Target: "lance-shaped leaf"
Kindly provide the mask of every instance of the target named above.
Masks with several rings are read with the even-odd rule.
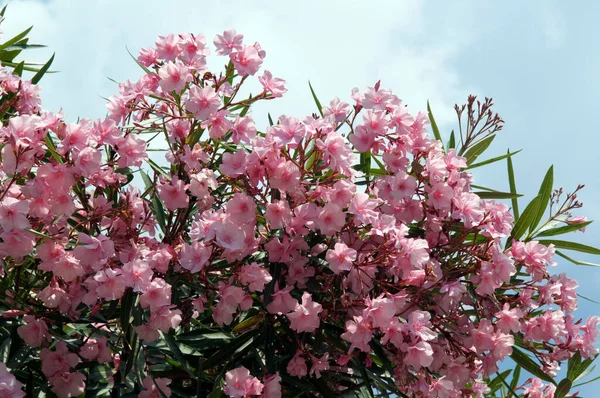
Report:
[[[506,243],[508,247],[511,243],[512,238],[513,239],[519,240],[527,230],[529,226],[533,221],[534,218],[537,214],[538,209],[540,205],[540,196],[538,195],[530,202],[519,219],[518,219],[513,228],[511,236]]]
[[[513,152],[508,152],[507,154],[499,156],[476,163],[472,164],[471,165],[466,168],[468,169],[472,169],[486,165],[491,164],[504,159],[512,156],[522,151],[520,150]]]
[[[556,385],[556,382],[551,377],[541,370],[540,365],[535,362],[528,356],[517,348],[513,346],[513,352],[510,356],[517,364],[530,373],[536,377],[553,384]]]
[[[589,262],[576,260],[572,258],[557,250],[556,249],[556,254],[566,259],[574,264],[579,265],[585,266],[600,267],[600,264],[593,263]]]
[[[537,237],[548,236],[553,236],[560,235],[571,232],[576,231],[582,228],[584,228],[592,223],[592,221],[589,221],[581,223],[575,224],[570,224],[559,227],[552,228],[544,230],[542,230],[536,234]]]
[[[455,135],[454,130],[452,130],[447,144],[447,148],[450,149],[454,149],[456,148]]]
[[[432,112],[431,109],[429,101],[427,101],[427,107],[428,115],[431,125],[434,136],[438,141],[442,142],[442,140],[440,132]],[[443,142],[442,144],[442,149],[443,147]]]
[[[597,255],[600,255],[600,249],[590,246],[579,243],[567,241],[559,240],[549,239],[547,240],[540,240],[539,243],[547,246],[550,244],[552,244],[557,248],[576,251]]]
[[[558,385],[556,389],[554,394],[554,398],[564,398],[570,391],[572,387],[572,381],[567,378],[564,378]]]
[[[515,194],[517,193],[515,180],[513,166],[511,157],[507,157],[507,166],[509,183],[510,191],[511,193]],[[518,201],[516,197],[511,200],[515,222],[519,219],[519,214]],[[510,153],[509,149],[506,153]]]
[[[310,82],[310,81],[308,82],[310,90],[316,105],[318,109],[320,115],[323,117],[322,106],[316,95],[316,94]]]
[[[482,199],[511,199],[520,197],[523,195],[518,194],[514,194],[509,192],[489,191],[481,191],[477,192],[472,192],[477,195]]]
[[[469,148],[463,156],[467,159],[467,165],[471,165],[490,145],[494,139],[496,135],[491,135],[473,145],[473,146]]]
[[[50,67],[53,62],[55,55],[54,53],[51,58],[44,65],[32,78],[31,81],[33,84],[37,84],[41,79],[48,71]]]
[[[2,44],[0,44],[0,50],[4,50],[8,49],[12,45],[17,43],[26,37],[33,27],[33,26],[29,27],[29,28],[15,36],[11,39]]]
[[[543,180],[538,193],[540,197],[540,205],[535,216],[530,225],[529,228],[530,233],[535,230],[543,216],[543,215],[548,204],[552,193],[553,181],[553,165],[548,170]]]

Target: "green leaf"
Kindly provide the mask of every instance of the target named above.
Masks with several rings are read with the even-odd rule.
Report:
[[[509,386],[510,391],[514,391],[519,383],[520,379],[521,367],[520,365],[517,365],[514,370],[512,380]]]
[[[546,236],[553,236],[560,235],[571,232],[576,231],[589,225],[594,221],[588,221],[582,223],[565,225],[560,227],[552,228],[538,232],[536,235],[537,237]]]
[[[600,267],[600,264],[593,263],[589,262],[576,260],[572,258],[557,250],[555,253],[560,256],[566,259],[574,264],[584,266]]]
[[[152,198],[151,208],[163,233],[167,233],[166,222],[166,217],[164,208],[160,200],[155,193]]]
[[[4,364],[8,363],[11,344],[11,340],[10,336],[2,341],[2,343],[0,346],[0,362],[4,363]]]
[[[442,142],[442,140],[440,132],[436,122],[432,113],[429,101],[427,101],[427,107],[428,115],[431,125],[432,129],[435,139],[441,142]],[[442,144],[442,149],[443,147],[443,142]]]
[[[534,218],[529,228],[530,233],[535,230],[542,218],[551,196],[553,187],[553,166],[550,166],[543,180],[539,190],[538,194],[541,198],[540,205]]]
[[[556,385],[556,383],[552,378],[542,371],[539,365],[535,362],[528,356],[517,348],[513,346],[513,352],[510,356],[512,360],[533,375],[543,380]]]
[[[14,68],[13,73],[18,76],[22,77],[22,74],[24,70],[28,70],[25,68],[25,64],[26,63],[22,62],[18,64],[14,64]],[[12,66],[11,63],[4,63],[4,65]]]
[[[447,144],[447,148],[450,149],[455,149],[456,144],[455,141],[455,135],[454,130],[452,130],[450,136],[449,140]]]
[[[582,386],[596,381],[600,379],[600,376],[598,376],[590,380],[580,383],[577,384],[572,387],[576,387],[575,388]]]
[[[576,251],[597,255],[600,255],[600,249],[590,246],[579,243],[560,240],[548,239],[550,240],[540,240],[539,243],[547,246],[550,244],[552,244],[557,248]]]
[[[45,74],[46,73],[53,62],[55,55],[54,53],[52,56],[40,70],[32,77],[31,81],[33,84],[37,84]]]
[[[311,93],[318,109],[320,115],[323,117],[322,106],[315,93],[310,81],[308,82]]]
[[[524,195],[510,193],[510,192],[488,191],[481,191],[477,192],[472,192],[477,195],[482,199],[511,199],[523,196]]]
[[[27,35],[31,30],[34,27],[32,26],[27,29],[14,37],[11,39],[2,44],[0,44],[0,50],[4,50],[8,48],[12,45],[19,42],[20,41],[27,36]]]
[[[155,162],[148,158],[149,159],[145,159],[146,161],[150,166],[153,170],[162,175],[168,179],[170,179],[170,178],[169,174],[165,171],[158,165]]]
[[[496,157],[479,162],[471,165],[466,168],[468,169],[472,169],[486,165],[493,163],[512,156],[522,151],[520,150],[513,152],[508,152],[507,154]]]
[[[268,113],[268,117],[269,125],[272,126],[274,125],[272,118],[270,114],[271,113]]]
[[[247,332],[239,336],[212,355],[200,365],[202,370],[206,370],[227,362],[232,359],[235,354],[251,345],[254,340],[259,334],[260,330],[256,329]]]
[[[503,380],[505,380],[513,370],[509,369],[507,370],[506,370],[501,373],[497,373],[497,377],[492,380],[490,380],[487,384],[488,388],[490,388],[490,393],[493,394],[498,390],[501,388]]]
[[[507,243],[511,243],[511,240],[514,239],[519,240],[527,230],[527,229],[532,222],[537,213],[540,203],[541,197],[538,195],[530,202],[519,219],[516,222],[513,228],[511,236],[512,239],[508,239]]]
[[[174,357],[174,359],[180,363],[182,367],[190,376],[195,377],[195,371],[193,367],[189,364],[177,343],[171,335],[161,332],[160,333],[163,338],[169,349],[169,353]]]
[[[148,68],[139,63],[139,62],[136,57],[132,54],[128,48],[126,46],[126,49],[129,54],[136,64],[141,68],[148,74],[152,73]]]
[[[571,380],[568,379],[568,378],[564,378],[558,385],[556,389],[554,394],[554,398],[564,398],[569,392],[571,390],[572,384]]]
[[[511,157],[507,157],[507,163],[508,175],[510,191],[511,193],[515,194],[517,193],[515,180],[513,166]],[[515,221],[519,220],[519,215],[518,202],[517,198],[513,198],[511,201]],[[507,150],[507,153],[510,153],[510,150]]]
[[[467,165],[471,165],[477,158],[480,155],[487,149],[495,138],[495,134],[494,134],[480,141],[467,150],[467,151],[464,155],[467,161]]]

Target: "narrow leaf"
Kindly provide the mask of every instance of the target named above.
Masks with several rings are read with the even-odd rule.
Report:
[[[593,222],[591,221],[575,224],[570,224],[559,227],[543,230],[535,235],[539,237],[544,236],[553,236],[560,235],[571,232],[576,231],[589,225]]]
[[[310,82],[310,80],[308,83],[314,100],[318,109],[320,115],[323,117],[322,106],[316,95],[314,90]]]
[[[492,135],[477,143],[467,150],[464,156],[467,160],[467,165],[471,165],[477,158],[480,155],[488,148],[494,139],[496,135]]]
[[[27,35],[31,30],[34,27],[32,26],[27,29],[14,37],[11,39],[2,44],[0,44],[0,50],[4,50],[8,48],[12,45],[19,42],[20,41],[27,36]]]
[[[555,253],[560,256],[566,259],[574,264],[584,266],[600,267],[600,264],[576,260],[572,258],[557,250]]]
[[[45,74],[46,73],[53,62],[55,55],[54,53],[51,58],[46,63],[32,78],[31,81],[33,84],[37,84]]]
[[[456,146],[455,139],[455,135],[454,130],[452,130],[450,136],[449,140],[447,145],[448,149],[454,149]]]
[[[434,136],[438,141],[442,142],[442,140],[440,132],[436,122],[432,113],[429,101],[427,101],[427,107],[428,115],[431,125]],[[442,144],[442,149],[443,147],[443,142]]]
[[[515,347],[513,347],[513,352],[510,356],[512,360],[533,375],[543,380],[556,385],[556,382],[549,376],[541,370],[540,365],[535,362],[528,356],[524,353]]]
[[[510,191],[511,193],[515,194],[517,193],[515,180],[513,166],[511,157],[507,157],[507,163],[508,175]],[[519,215],[518,202],[517,198],[513,198],[511,201],[515,221],[519,220]],[[510,153],[510,150],[507,150],[507,153]]]
[[[512,156],[522,151],[520,150],[516,151],[511,153],[512,152],[510,152],[504,155],[499,156],[476,163],[471,165],[466,168],[468,169],[472,169],[486,165],[499,161]]]
[[[518,240],[522,237],[533,220],[537,213],[538,209],[540,205],[540,196],[538,195],[530,202],[524,211],[522,215],[516,222],[514,226],[512,231],[511,238]],[[510,238],[507,243],[511,242]]]
[[[519,194],[514,194],[509,192],[487,191],[481,191],[479,192],[472,192],[478,195],[481,199],[511,199],[523,196]]]
[[[600,255],[600,249],[590,246],[574,242],[559,240],[550,239],[548,240],[540,240],[539,243],[546,245],[553,244],[557,248],[576,251],[597,255]]]
[[[572,384],[571,380],[568,379],[568,378],[564,378],[558,385],[556,389],[554,394],[554,398],[564,398],[569,392],[571,390]]]
[[[531,232],[535,230],[543,216],[546,208],[548,204],[552,193],[553,181],[553,166],[550,166],[543,180],[539,190],[538,194],[541,198],[540,205],[534,218],[529,227],[529,231]]]

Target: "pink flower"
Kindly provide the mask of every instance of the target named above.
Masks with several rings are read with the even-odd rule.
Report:
[[[323,234],[330,236],[334,235],[336,232],[340,232],[346,221],[346,215],[344,211],[338,206],[332,203],[327,203],[323,208],[320,213],[316,221],[319,228]]]
[[[256,136],[256,130],[254,120],[249,116],[237,116],[235,120],[231,129],[232,131],[232,136],[231,138],[234,143],[239,143],[240,141],[249,144]]]
[[[236,177],[241,175],[245,173],[246,163],[246,154],[244,149],[240,149],[234,153],[225,153],[222,158],[222,162],[219,168],[220,172],[225,175],[232,177]]]
[[[192,86],[188,93],[188,98],[185,104],[187,110],[195,115],[197,119],[203,120],[207,120],[217,115],[218,110],[221,105],[221,101],[218,96],[213,87],[207,84],[203,89],[197,86]]]
[[[14,229],[24,229],[30,226],[27,216],[29,209],[29,205],[27,201],[9,197],[5,197],[0,204],[0,227],[5,231],[10,231]]]
[[[189,202],[189,198],[185,190],[190,186],[186,184],[176,176],[173,176],[171,183],[164,181],[158,184],[158,190],[159,196],[164,203],[167,209],[173,211],[179,208],[184,208],[188,206]]]
[[[151,313],[150,319],[148,325],[150,327],[161,331],[164,333],[168,333],[170,329],[174,329],[178,327],[182,320],[181,314],[182,314],[181,310],[177,309],[171,309],[177,307],[173,305],[174,306],[163,306],[157,309]]]
[[[311,365],[310,376],[314,375],[317,379],[321,377],[321,371],[326,371],[330,369],[329,362],[328,363],[329,354],[327,351],[320,359],[312,355],[311,356]]]
[[[108,268],[104,270],[97,272],[93,278],[98,284],[96,291],[99,297],[110,301],[119,299],[123,296],[126,286],[125,281],[121,275],[122,274],[121,270]]]
[[[230,29],[225,31],[222,35],[216,35],[213,41],[214,44],[217,49],[217,55],[228,55],[234,50],[241,50],[242,48],[243,35],[236,33],[235,29]]]
[[[353,249],[348,247],[345,243],[335,243],[334,249],[329,249],[326,255],[326,259],[329,264],[330,269],[337,275],[343,271],[351,271],[353,264],[357,257],[357,251]]]
[[[202,242],[200,241],[196,241],[191,245],[184,243],[182,250],[180,254],[179,262],[183,268],[188,270],[193,273],[200,272],[206,265],[211,256],[211,249]]]
[[[244,193],[235,193],[226,205],[226,212],[230,220],[235,223],[248,223],[255,222],[256,218],[256,203],[250,196]]]
[[[282,398],[281,383],[281,377],[278,373],[267,377],[265,381],[263,394],[261,398]]]
[[[229,56],[235,68],[240,76],[244,76],[253,75],[258,71],[263,62],[262,58],[257,50],[254,46],[245,46],[239,51],[233,52],[229,54]]]
[[[341,338],[352,343],[347,354],[351,354],[355,347],[364,352],[370,352],[371,349],[369,343],[373,337],[373,333],[367,322],[363,318],[362,316],[354,316],[352,320],[347,320],[345,326],[346,332],[340,335]]]
[[[86,385],[85,383],[86,377],[84,374],[77,372],[65,372],[50,379],[50,381],[53,386],[52,391],[60,398],[70,398],[79,396],[84,393]]]
[[[160,68],[158,72],[160,79],[159,84],[162,89],[169,92],[172,91],[180,92],[184,88],[186,84],[192,80],[192,76],[187,66],[180,62],[168,62]]]
[[[339,123],[345,120],[347,116],[351,111],[351,108],[349,104],[340,101],[339,97],[335,97],[330,103],[329,107],[323,107],[322,110],[325,118],[330,115],[334,117],[336,123]]]
[[[284,227],[289,224],[292,218],[292,212],[287,202],[283,200],[279,200],[272,203],[266,203],[266,211],[264,217],[269,222],[271,229],[279,229]]]
[[[259,395],[262,393],[264,386],[257,377],[252,377],[249,370],[244,367],[238,367],[238,368],[228,371],[225,376],[225,384],[223,391],[226,395],[232,398],[243,398],[255,395]]]
[[[0,361],[0,397],[13,398],[24,398],[26,395],[22,390],[23,385],[17,380],[15,376],[8,372],[6,365]]]
[[[146,145],[145,141],[132,134],[130,134],[119,141],[117,151],[120,156],[118,162],[118,166],[121,168],[132,166],[141,166],[143,159],[147,158]]]
[[[169,397],[173,394],[171,390],[168,386],[171,384],[171,379],[165,378],[153,378],[149,375],[144,378],[142,385],[144,386],[144,391],[140,392],[138,396],[140,398],[158,398]]]
[[[240,226],[228,221],[224,221],[217,224],[216,229],[216,243],[221,247],[228,250],[233,251],[241,250],[244,246],[246,236],[243,230],[238,227]]]
[[[160,278],[154,278],[149,287],[140,297],[140,304],[142,308],[149,308],[153,312],[162,306],[166,306],[171,304],[171,286],[164,280]]]
[[[51,337],[48,330],[48,327],[44,320],[40,319],[37,319],[29,315],[25,315],[24,319],[28,324],[21,326],[17,328],[17,332],[19,336],[23,339],[26,344],[32,347],[41,347],[44,341],[51,342]]]
[[[42,371],[47,378],[51,380],[54,376],[58,376],[69,372],[70,368],[75,367],[80,361],[77,355],[78,354],[70,353],[65,342],[59,340],[56,344],[55,351],[52,351],[46,348],[42,349],[40,353],[40,358],[42,361]]]
[[[456,219],[463,219],[466,228],[470,228],[478,225],[483,220],[484,214],[484,210],[481,204],[481,200],[477,195],[470,193],[461,193],[460,195],[453,198],[453,203],[455,208],[451,216]]]
[[[90,361],[96,360],[100,363],[112,362],[112,356],[108,347],[107,346],[107,336],[102,336],[97,339],[92,338],[88,339],[86,343],[81,347],[79,352],[80,356]]]
[[[254,262],[250,264],[245,264],[242,268],[240,272],[239,278],[240,282],[244,285],[248,285],[248,289],[252,292],[263,291],[266,284],[271,283],[272,277],[266,269],[261,267],[258,263]]]
[[[318,314],[322,312],[322,305],[316,302],[313,302],[311,294],[305,291],[302,296],[302,303],[297,305],[293,312],[289,313],[286,315],[291,322],[290,327],[297,332],[307,332],[312,333],[319,327],[320,321]]]
[[[411,366],[417,370],[423,367],[427,367],[431,365],[433,361],[433,352],[432,348],[430,344],[424,341],[421,341],[415,344],[408,344],[405,349],[406,353],[403,361],[407,366]]]
[[[305,359],[302,356],[302,351],[297,351],[294,357],[290,361],[287,366],[286,371],[291,376],[301,378],[307,375],[307,367]]]
[[[265,91],[266,92],[271,94],[271,96],[275,98],[283,96],[283,93],[287,92],[287,89],[285,87],[285,80],[280,78],[274,78],[269,70],[265,70],[262,76],[257,78],[262,85]]]
[[[146,261],[139,259],[135,259],[126,263],[122,268],[122,277],[127,287],[132,287],[135,292],[145,292],[150,286],[154,273]]]
[[[299,303],[290,295],[290,292],[293,288],[293,286],[289,286],[283,289],[277,288],[275,292],[272,295],[271,302],[267,305],[267,309],[269,313],[276,314],[286,314],[294,310]]]
[[[158,36],[155,43],[156,45],[156,50],[158,57],[166,61],[174,61],[179,54],[179,48],[178,44],[180,40],[178,36],[173,34],[170,34],[166,36]]]

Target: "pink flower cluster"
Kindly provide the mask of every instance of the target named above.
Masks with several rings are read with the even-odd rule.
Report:
[[[263,91],[247,99],[238,99],[241,85],[259,72],[266,54],[257,43],[245,46],[242,35],[230,30],[214,38],[216,54],[227,58],[226,71],[215,75],[205,66],[210,51],[203,34],[161,35],[154,46],[141,51],[138,61],[146,73],[138,80],[121,83],[118,94],[109,99],[107,119],[65,124],[62,115],[42,111],[37,87],[3,69],[0,73],[0,93],[11,98],[13,112],[0,128],[2,159],[0,195],[0,252],[4,260],[2,273],[12,284],[5,300],[10,306],[9,316],[24,344],[31,347],[52,390],[60,397],[79,396],[95,373],[88,369],[100,366],[111,376],[102,381],[111,389],[137,387],[143,397],[171,396],[172,387],[198,392],[204,385],[180,359],[193,354],[199,367],[211,355],[182,348],[165,362],[164,344],[172,348],[180,335],[205,329],[226,331],[232,339],[244,330],[270,330],[272,354],[256,351],[256,367],[243,358],[227,369],[203,373],[230,397],[280,397],[289,385],[272,368],[275,361],[289,379],[322,379],[334,392],[352,387],[341,380],[359,376],[351,368],[356,361],[374,367],[371,353],[389,364],[395,387],[425,397],[484,396],[488,390],[485,381],[516,348],[532,351],[549,376],[577,351],[584,359],[595,356],[598,316],[584,321],[575,318],[577,283],[564,274],[550,275],[555,248],[535,240],[512,240],[513,217],[505,204],[483,199],[474,193],[466,157],[429,136],[427,114],[411,115],[398,97],[378,84],[363,91],[353,89],[351,105],[336,98],[321,109],[322,116],[282,117],[261,132],[248,111],[254,102],[283,96],[286,82],[265,71],[258,79]],[[0,366],[0,396],[23,396],[18,381]],[[155,137],[164,137],[165,161],[151,161],[148,150]],[[535,379],[524,390],[531,397],[540,396],[543,387]],[[146,188],[132,186],[139,176]]]

